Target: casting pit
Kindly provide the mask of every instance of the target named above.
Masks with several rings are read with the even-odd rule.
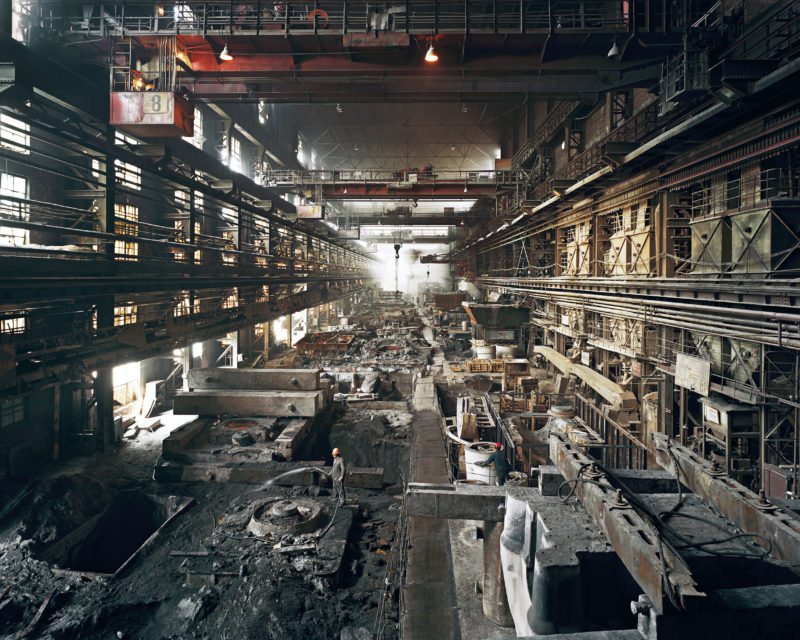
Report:
[[[314,532],[327,524],[329,517],[324,504],[313,500],[301,499],[278,499],[262,503],[255,508],[247,527],[248,532],[258,537],[290,535],[296,535]]]
[[[186,507],[189,500],[176,496],[154,496],[135,491],[127,491],[119,494],[106,509],[83,523],[56,542],[46,547],[40,555],[42,559],[64,568],[82,572],[113,574],[123,567],[148,539],[162,526]]]

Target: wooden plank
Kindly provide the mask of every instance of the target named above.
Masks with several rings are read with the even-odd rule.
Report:
[[[196,503],[195,499],[191,498],[177,509],[154,533],[150,535],[119,568],[114,572],[113,576],[117,577],[123,573],[134,561],[138,557],[142,550],[149,546],[172,521]]]
[[[10,636],[8,636],[7,640],[20,640],[32,633],[42,618],[46,609],[50,603],[56,592],[55,588],[48,595],[40,606],[33,618],[25,628]]]

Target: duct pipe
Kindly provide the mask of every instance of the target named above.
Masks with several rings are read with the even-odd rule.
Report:
[[[638,407],[638,403],[633,393],[625,390],[619,385],[586,366],[574,363],[555,350],[549,347],[539,345],[534,347],[534,352],[543,356],[566,375],[576,375],[610,403],[613,409],[632,411]]]

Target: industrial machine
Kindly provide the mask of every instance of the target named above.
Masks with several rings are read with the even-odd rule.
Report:
[[[716,397],[705,397],[700,399],[702,410],[702,428],[698,434],[703,457],[717,463],[722,471],[732,478],[745,486],[750,486],[758,476],[760,452],[760,434],[758,424],[758,407],[735,403]]]

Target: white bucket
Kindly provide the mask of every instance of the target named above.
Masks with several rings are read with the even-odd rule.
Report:
[[[466,468],[466,480],[483,484],[496,485],[496,478],[493,466],[487,467],[476,466],[478,462],[485,462],[491,455],[496,450],[494,444],[489,442],[478,442],[464,447]]]
[[[496,355],[496,345],[488,345],[484,346],[480,346],[476,347],[476,357],[479,359],[495,359]]]
[[[518,349],[517,345],[496,345],[496,354],[498,358],[509,357],[513,357],[517,355]]]

